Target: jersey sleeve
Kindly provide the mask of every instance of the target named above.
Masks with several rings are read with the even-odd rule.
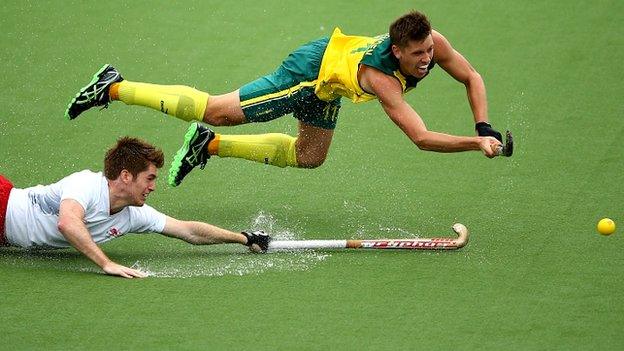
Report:
[[[130,219],[131,225],[130,232],[137,233],[142,233],[153,232],[160,233],[164,230],[166,219],[166,215],[160,212],[148,205],[144,205],[140,207],[129,207],[130,211]]]
[[[99,197],[100,184],[101,180],[99,177],[95,177],[86,172],[79,172],[71,175],[64,179],[60,185],[61,190],[60,193],[60,201],[67,199],[72,199],[78,202],[83,208],[88,213],[95,205],[97,201],[96,197]]]

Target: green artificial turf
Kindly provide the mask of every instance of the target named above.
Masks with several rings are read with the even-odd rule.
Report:
[[[513,130],[517,148],[512,159],[487,159],[478,153],[438,154],[419,151],[384,114],[377,102],[355,105],[345,99],[328,159],[320,169],[308,170],[270,167],[242,160],[212,158],[204,171],[194,171],[178,189],[167,188],[163,171],[149,203],[176,218],[201,220],[235,230],[262,228],[283,239],[328,239],[450,235],[452,222],[466,223],[472,234],[469,245],[455,252],[329,251],[254,255],[237,246],[195,247],[156,235],[127,236],[102,246],[114,260],[150,271],[154,277],[134,281],[109,277],[73,249],[29,252],[0,247],[0,350],[200,349],[301,350],[423,349],[502,350],[620,350],[624,348],[623,247],[624,210],[623,85],[624,38],[621,1],[383,1],[241,1],[235,2],[96,1],[5,1],[0,8],[0,64],[0,171],[20,187],[51,183],[72,172],[88,168],[100,171],[104,152],[121,135],[139,136],[162,147],[169,162],[182,140],[187,124],[149,109],[114,103],[106,111],[91,110],[72,122],[63,118],[68,101],[105,62],[116,66],[126,79],[164,84],[185,84],[214,94],[225,93],[273,70],[292,49],[307,41],[330,34],[336,25],[348,34],[375,35],[385,32],[390,22],[411,8],[419,8],[484,77],[488,91],[490,120],[495,128]],[[419,87],[405,96],[432,130],[464,135],[475,133],[463,87],[436,67]],[[215,128],[220,133],[296,132],[296,120],[288,116],[269,123]],[[620,228],[610,237],[598,235],[594,226],[601,217],[612,217]]]

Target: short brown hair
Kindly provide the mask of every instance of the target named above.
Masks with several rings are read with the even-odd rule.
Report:
[[[107,151],[104,162],[104,175],[110,180],[117,179],[124,169],[128,171],[135,177],[140,173],[148,169],[150,162],[156,167],[161,168],[164,162],[164,156],[162,150],[157,148],[141,139],[129,137],[123,137],[117,140],[117,144]]]
[[[389,28],[389,34],[392,44],[402,48],[408,45],[408,41],[423,41],[431,32],[431,26],[427,17],[421,12],[413,10],[394,21]]]

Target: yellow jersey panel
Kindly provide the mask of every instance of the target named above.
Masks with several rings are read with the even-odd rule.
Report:
[[[365,53],[377,43],[382,41],[383,37],[376,37],[352,36],[344,35],[339,28],[335,28],[324,53],[315,90],[316,95],[322,100],[326,101],[330,101],[343,96],[348,98],[357,103],[371,100],[376,98],[374,95],[364,92],[359,84],[357,76],[360,62]]]

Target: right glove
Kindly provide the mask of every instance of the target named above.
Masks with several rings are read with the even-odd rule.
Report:
[[[270,236],[263,231],[258,230],[256,231],[247,232],[245,231],[241,232],[247,239],[246,245],[252,249],[252,245],[256,244],[260,248],[261,252],[266,252],[268,248],[269,243],[271,239]]]

